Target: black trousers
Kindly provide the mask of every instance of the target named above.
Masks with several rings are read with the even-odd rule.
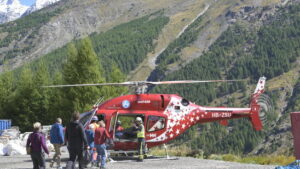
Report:
[[[69,155],[69,162],[67,163],[70,163],[71,161],[72,165],[72,169],[75,169],[75,162],[77,158],[79,165],[79,169],[82,169],[84,167],[83,162],[83,149],[79,148],[72,148],[68,147]]]
[[[31,158],[33,162],[33,169],[44,169],[46,168],[45,161],[45,156],[43,152],[33,152],[35,151],[31,152]]]

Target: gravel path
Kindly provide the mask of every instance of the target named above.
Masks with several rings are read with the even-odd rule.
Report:
[[[205,160],[183,157],[181,157],[175,160],[159,159],[161,160],[155,159],[148,159],[143,162],[136,162],[131,160],[127,160],[123,161],[109,163],[107,166],[108,169],[274,169],[276,166],[259,165],[249,164],[244,164],[232,162],[228,162],[213,160]],[[32,168],[32,163],[29,155],[23,155],[21,156],[0,156],[0,169],[11,169],[13,168],[18,169],[27,169]],[[67,159],[68,154],[63,154],[64,161]],[[49,168],[49,160],[47,160],[47,168]],[[62,162],[64,166],[65,162]]]

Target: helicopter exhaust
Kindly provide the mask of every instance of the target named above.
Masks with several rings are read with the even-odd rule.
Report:
[[[251,121],[252,125],[255,130],[259,131],[261,130],[263,126],[262,121],[264,117],[264,113],[262,112],[262,108],[260,104],[259,103],[259,98],[262,93],[263,95],[266,79],[266,77],[260,77],[259,81],[258,82],[255,90],[253,94],[252,95],[250,105],[251,110],[250,111],[250,115],[249,120]]]

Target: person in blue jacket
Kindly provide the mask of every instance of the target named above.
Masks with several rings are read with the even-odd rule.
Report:
[[[98,118],[97,116],[93,116],[91,120],[90,124],[86,130],[85,131],[89,147],[90,147],[90,159],[92,167],[96,165],[97,164],[96,157],[96,151],[94,147],[94,141],[95,129],[98,128],[98,123],[97,125]]]
[[[57,122],[53,124],[50,131],[50,142],[54,145],[55,153],[52,160],[50,164],[50,167],[54,167],[53,166],[56,161],[57,165],[57,168],[63,168],[60,165],[61,160],[60,155],[61,157],[61,153],[60,149],[61,147],[64,143],[64,134],[63,129],[64,131],[62,124],[62,120],[61,118],[57,118],[56,121]]]

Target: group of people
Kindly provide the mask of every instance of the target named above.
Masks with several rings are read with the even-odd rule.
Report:
[[[69,152],[69,159],[66,165],[66,168],[75,169],[75,161],[77,160],[79,164],[79,169],[86,168],[87,164],[83,162],[83,155],[84,151],[89,151],[89,160],[93,166],[101,167],[99,169],[104,169],[106,166],[107,151],[106,150],[107,146],[106,142],[111,138],[108,132],[105,127],[105,124],[103,120],[98,121],[97,116],[92,117],[91,121],[88,127],[85,130],[83,126],[79,121],[80,116],[79,112],[75,112],[72,116],[71,122],[67,125],[65,129],[62,125],[62,118],[56,118],[56,123],[52,125],[50,132],[50,141],[54,147],[55,153],[50,163],[50,167],[54,167],[55,161],[58,169],[62,168],[61,163],[61,153],[60,148],[66,144]],[[30,153],[33,164],[33,169],[41,169],[46,168],[45,159],[45,152],[49,157],[49,151],[46,145],[46,140],[45,136],[41,131],[41,123],[37,122],[33,126],[33,133],[30,134],[27,140],[26,148],[29,149],[28,154]],[[136,133],[138,141],[138,150],[139,156],[138,161],[143,161],[144,156],[145,152],[145,130],[143,125],[143,121],[141,117],[137,117],[135,121],[136,125]],[[119,125],[117,130],[122,130]]]
[[[111,138],[109,134],[105,128],[105,124],[103,120],[98,121],[98,117],[97,116],[93,116],[91,120],[90,124],[85,132],[87,137],[88,144],[90,152],[90,157],[91,165],[99,167],[99,164],[100,166],[100,168],[105,168],[106,159],[107,155],[106,150],[106,139],[107,141],[110,137]],[[100,164],[98,163],[101,163],[101,166]]]
[[[86,167],[86,165],[83,161],[83,153],[85,150],[96,151],[98,155],[98,162],[101,157],[101,164],[100,168],[105,168],[106,156],[106,148],[105,141],[110,138],[110,136],[105,128],[105,124],[103,121],[99,121],[97,125],[94,120],[89,126],[88,130],[93,130],[93,140],[88,140],[86,132],[83,126],[79,121],[80,115],[77,111],[72,116],[71,122],[67,125],[65,129],[62,127],[62,118],[57,118],[56,123],[52,125],[50,132],[50,141],[54,147],[55,153],[50,163],[50,167],[53,167],[56,161],[57,168],[62,168],[61,163],[61,154],[60,147],[66,144],[69,152],[69,159],[66,165],[66,168],[75,169],[75,161],[77,160],[79,164],[79,168],[81,169]],[[30,134],[27,140],[26,148],[31,150],[27,152],[31,155],[32,160],[34,169],[41,169],[46,168],[45,157],[45,152],[49,157],[49,151],[46,145],[46,140],[45,136],[41,131],[41,123],[37,122],[33,126],[33,133]],[[92,158],[93,152],[90,158]],[[94,125],[94,127],[91,126]]]

